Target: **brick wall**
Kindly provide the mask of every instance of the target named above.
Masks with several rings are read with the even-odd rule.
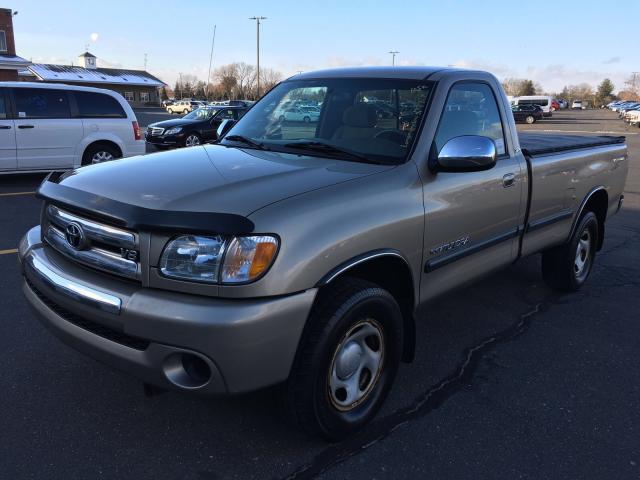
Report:
[[[0,52],[0,54],[12,55],[16,55],[15,43],[14,39],[13,22],[12,11],[4,8],[0,8],[0,30],[4,30],[6,35],[8,52]]]
[[[1,70],[0,68],[0,81],[18,81],[18,72],[15,70]]]

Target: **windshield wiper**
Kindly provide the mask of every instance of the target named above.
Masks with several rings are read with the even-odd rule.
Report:
[[[223,137],[223,140],[227,140],[235,142],[242,143],[261,150],[268,150],[263,144],[255,141],[247,137],[239,135],[231,135]]]
[[[364,155],[359,154],[330,144],[314,141],[306,141],[304,142],[288,143],[284,145],[285,148],[302,150],[307,151],[335,156],[344,156],[350,159],[366,163],[381,164],[381,163],[373,160]]]

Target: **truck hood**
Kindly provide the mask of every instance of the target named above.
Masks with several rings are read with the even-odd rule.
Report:
[[[64,186],[96,196],[149,209],[162,211],[227,213],[245,216],[264,206],[289,197],[393,168],[387,165],[375,165],[332,159],[212,145],[207,145],[118,160],[82,168],[63,176],[59,183]]]

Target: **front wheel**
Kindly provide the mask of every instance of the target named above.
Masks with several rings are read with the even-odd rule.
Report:
[[[599,225],[596,215],[592,212],[587,212],[581,218],[569,242],[565,244],[544,252],[542,258],[542,272],[545,282],[551,287],[558,290],[567,292],[576,291],[585,283],[593,268],[598,242]]]
[[[189,147],[196,146],[201,144],[201,140],[199,136],[195,133],[191,133],[186,136],[185,141],[185,147]]]
[[[402,316],[397,302],[387,291],[370,282],[353,278],[344,278],[320,293],[303,334],[286,387],[286,397],[289,414],[296,424],[309,433],[334,441],[341,439],[358,430],[371,421],[381,407],[391,387],[400,362],[402,343]]]
[[[310,123],[310,117],[306,116],[303,119],[304,123]]]
[[[527,124],[533,124],[535,122],[535,118],[533,116],[529,115],[528,115],[525,120]]]

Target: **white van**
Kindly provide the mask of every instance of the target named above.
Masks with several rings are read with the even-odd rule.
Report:
[[[542,108],[544,117],[552,117],[552,105],[553,97],[549,96],[539,95],[535,95],[533,96],[522,96],[514,98],[515,105],[537,105]]]
[[[88,87],[30,82],[0,82],[0,173],[32,172],[69,169],[122,157],[144,154],[145,146],[136,117],[130,106],[119,93],[108,90]]]

